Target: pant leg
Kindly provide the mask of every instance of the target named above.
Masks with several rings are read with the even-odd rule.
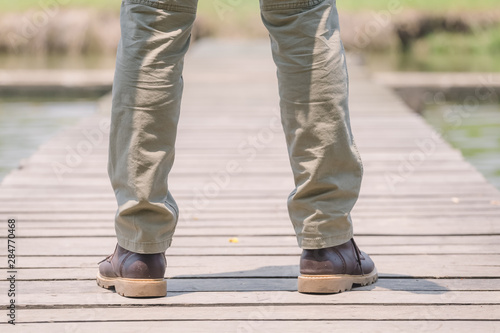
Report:
[[[174,149],[183,85],[182,75],[183,59],[189,45],[191,29],[196,15],[197,0],[124,0],[121,9],[121,26],[122,36],[118,48],[113,93],[108,172],[118,205],[115,221],[115,227],[119,244],[125,249],[140,253],[163,253],[170,245],[178,217],[178,208],[168,189],[167,179],[174,160]]]
[[[334,246],[347,242],[352,236],[353,232],[350,213],[358,197],[362,176],[362,163],[351,133],[348,104],[348,77],[343,46],[340,39],[338,17],[335,0],[261,0],[262,19],[270,34],[273,57],[276,64],[279,84],[281,117],[296,187],[289,197],[288,204],[289,214],[297,235],[299,246],[305,249],[313,249]]]

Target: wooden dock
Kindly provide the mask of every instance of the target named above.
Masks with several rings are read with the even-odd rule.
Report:
[[[416,114],[410,110],[390,90],[372,82],[363,69],[352,60],[350,66],[352,126],[364,161],[365,177],[359,202],[353,213],[356,239],[361,248],[372,255],[380,273],[380,280],[374,285],[335,295],[304,295],[296,292],[299,252],[286,209],[286,199],[293,186],[283,135],[279,126],[277,83],[267,41],[225,41],[203,40],[192,47],[186,60],[184,101],[178,136],[176,163],[170,177],[171,189],[180,207],[182,216],[172,246],[167,252],[168,297],[130,300],[96,286],[97,262],[113,251],[115,243],[113,219],[116,203],[106,174],[109,97],[101,101],[101,113],[58,135],[4,179],[0,187],[1,253],[0,299],[3,309],[0,332],[416,332],[500,332],[500,192],[491,185]],[[16,218],[17,283],[16,288],[16,327],[7,324],[7,230],[7,218]],[[227,163],[239,164],[238,172],[228,172]]]

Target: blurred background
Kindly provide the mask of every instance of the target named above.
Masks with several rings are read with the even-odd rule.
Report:
[[[340,12],[342,38],[348,53],[348,61],[362,62],[375,80],[394,89],[415,111],[420,113],[433,126],[495,185],[500,189],[500,74],[500,0],[442,0],[438,1],[418,0],[339,0],[337,4]],[[96,111],[98,98],[108,91],[111,83],[116,49],[120,34],[119,25],[120,0],[28,0],[16,1],[0,0],[0,180],[24,158],[32,154],[38,146],[63,128]],[[258,0],[200,0],[198,16],[193,34],[194,42],[203,38],[268,38],[260,19]]]

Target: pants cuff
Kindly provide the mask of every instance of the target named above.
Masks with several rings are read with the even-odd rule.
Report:
[[[118,237],[118,244],[123,248],[127,250],[132,252],[144,254],[163,253],[170,247],[172,242],[172,237],[166,240],[161,242],[134,242]]]
[[[343,244],[347,242],[352,238],[353,238],[353,234],[352,230],[347,233],[342,234],[325,238],[320,237],[316,238],[308,238],[298,237],[298,244],[300,248],[305,249],[319,249],[324,248],[331,247]]]

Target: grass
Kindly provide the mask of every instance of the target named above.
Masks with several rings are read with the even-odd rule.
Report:
[[[38,10],[42,8],[44,4],[59,4],[59,0],[24,0],[18,1],[4,0],[0,0],[0,12],[15,12],[29,10]],[[114,9],[119,10],[120,4],[120,0],[65,0],[61,3],[68,3],[62,7],[69,7],[73,8],[78,7],[87,8],[110,9]]]
[[[338,0],[337,4],[340,10],[358,11],[371,10],[387,10],[391,4],[399,7],[403,9],[413,9],[438,12],[448,11],[471,10],[485,10],[498,8],[498,0],[441,0],[437,1],[423,0]],[[258,12],[259,0],[199,0],[199,10],[200,14],[206,14],[217,15],[218,8],[233,9],[236,14]],[[0,12],[17,11],[22,11],[30,9],[40,9],[42,3],[58,4],[58,0],[22,0],[18,1],[8,0],[0,0]],[[73,8],[77,7],[113,10],[119,10],[121,0],[60,0],[68,3],[64,6]]]
[[[457,34],[438,31],[416,42],[409,54],[401,54],[396,50],[389,50],[390,54],[368,54],[369,59],[368,63],[376,64],[376,68],[390,70],[410,70],[433,71],[440,70],[457,71],[500,71],[500,64],[497,60],[500,55],[500,27],[492,27],[472,34]],[[257,37],[268,36],[260,20],[259,11],[259,0],[199,0],[198,11],[198,16],[212,36],[237,37]],[[500,11],[499,0],[441,0],[437,1],[423,0],[337,0],[338,10],[353,12],[388,10],[391,5],[403,10],[411,9],[437,13],[466,13],[476,11]],[[0,13],[13,12],[22,12],[28,10],[41,10],[44,3],[56,5],[60,1],[66,3],[65,8],[79,8],[92,9],[115,12],[119,12],[121,0],[0,0]]]
[[[472,54],[476,55],[485,53],[490,54],[500,54],[500,26],[487,29],[475,31],[474,33],[470,34],[449,33],[441,32],[437,32],[428,36],[421,42],[425,42],[427,48],[430,53],[439,54],[455,55],[458,54]],[[419,46],[417,41],[416,49]]]
[[[478,31],[471,34],[454,33],[446,32],[436,32],[426,37],[415,42],[410,53],[404,54],[392,51],[368,55],[369,61],[369,65],[378,69],[389,70],[430,71],[469,71],[486,72],[491,71],[500,72],[500,62],[497,60],[500,55],[500,26]]]
[[[355,11],[366,10],[387,10],[390,3],[396,4],[400,3],[402,9],[413,9],[437,12],[468,10],[477,10],[494,9],[498,8],[498,0],[440,0],[438,1],[422,0],[356,0],[338,0],[337,4],[340,9]]]
[[[500,72],[500,63],[497,58],[500,57],[500,26],[478,31],[471,34],[467,34],[444,32],[436,32],[422,39],[416,41],[409,53],[403,54],[396,50],[388,50],[385,52],[373,52],[366,54],[367,58],[367,64],[372,70],[387,71],[423,71],[427,72],[440,71],[445,71]]]

